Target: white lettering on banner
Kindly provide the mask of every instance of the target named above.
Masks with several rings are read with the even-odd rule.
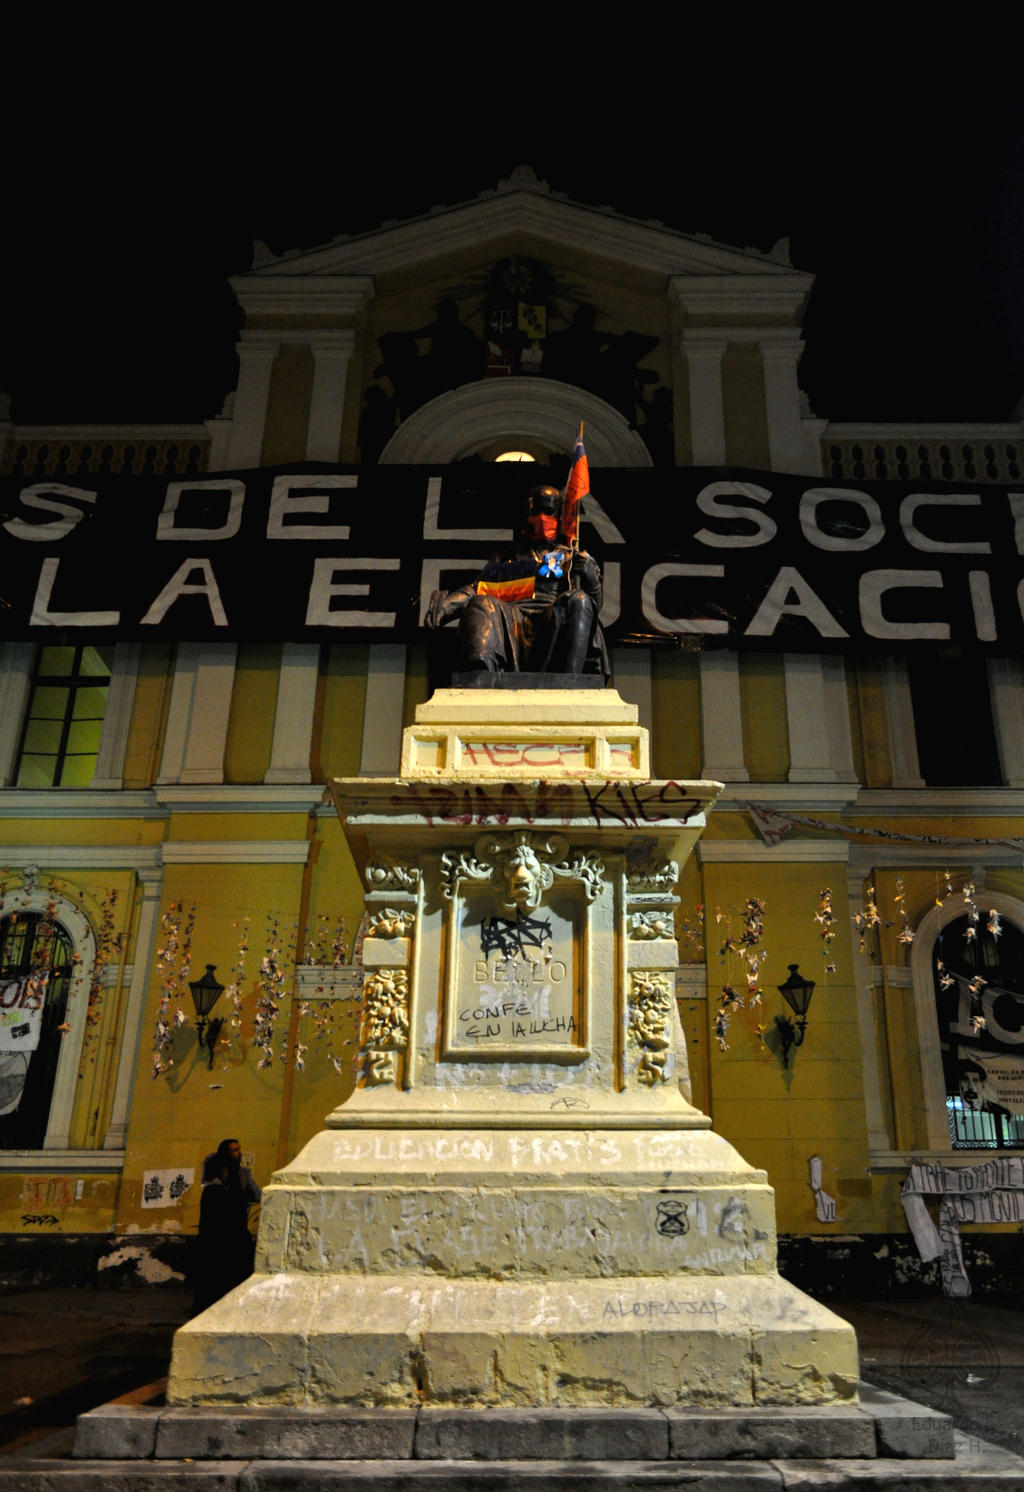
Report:
[[[884,538],[885,528],[880,507],[876,500],[867,494],[854,489],[822,487],[807,490],[800,499],[799,516],[804,536],[814,546],[825,551],[840,552],[858,551],[872,548]],[[867,518],[867,527],[864,533],[857,535],[840,535],[823,531],[818,524],[818,508],[821,503],[839,501],[859,505]]]
[[[943,589],[942,573],[935,570],[916,571],[897,569],[880,569],[862,573],[859,585],[861,621],[867,635],[882,639],[905,640],[947,640],[950,635],[949,624],[942,622],[913,622],[891,621],[884,616],[882,608],[882,596],[890,590],[918,588],[927,589]]]
[[[621,564],[617,561],[605,561],[603,565],[603,597],[599,620],[604,629],[611,627],[618,618],[621,611]]]
[[[970,595],[976,634],[980,641],[995,641],[998,635],[992,598],[990,576],[984,571],[973,570],[968,575]]]
[[[50,606],[53,588],[58,573],[59,559],[55,557],[47,557],[42,563],[39,580],[29,619],[31,625],[63,627],[105,627],[117,625],[120,619],[120,611],[85,611],[65,612],[51,611]]]
[[[423,628],[431,596],[437,589],[455,589],[477,579],[480,573],[481,566],[479,557],[463,557],[427,558],[422,561],[420,582],[419,625]],[[448,582],[449,575],[455,579],[456,584],[452,587]]]
[[[964,541],[946,542],[933,539],[922,533],[915,525],[915,519],[918,509],[924,507],[981,507],[981,495],[977,493],[958,493],[954,494],[911,494],[904,498],[900,507],[900,525],[908,544],[919,551],[937,553],[991,553],[991,545],[986,541],[968,542]]]
[[[810,622],[823,637],[845,638],[849,635],[831,614],[817,595],[794,567],[784,566],[780,570],[745,632],[746,636],[773,636],[781,616],[785,615],[802,617]]]
[[[331,491],[357,488],[358,476],[354,474],[294,475],[275,476],[271,493],[266,536],[270,539],[310,539],[334,542],[348,541],[350,530],[349,525],[305,524],[287,521],[292,514],[322,514],[329,511]],[[299,497],[292,494],[303,490],[307,495]]]
[[[510,529],[471,528],[463,529],[440,528],[439,523],[440,502],[443,480],[439,475],[428,478],[426,499],[424,509],[423,540],[462,542],[461,541],[500,544],[511,543],[514,537]]]
[[[227,618],[210,561],[205,558],[190,558],[185,561],[170,579],[141,619],[141,625],[155,625],[161,622],[169,609],[180,597],[188,595],[200,595],[206,598],[214,625],[225,628],[228,624]],[[199,581],[191,582],[190,577],[198,572],[203,578]]]
[[[397,558],[357,558],[353,559],[319,558],[315,562],[306,615],[306,625],[336,627],[394,627],[396,623],[396,612],[359,611],[354,609],[332,610],[331,599],[338,596],[368,597],[371,586],[361,583],[335,583],[334,574],[352,570],[379,571],[398,571],[402,562]]]
[[[1014,544],[1018,554],[1024,554],[1024,492],[1007,493],[1007,498],[1014,527]]]
[[[26,507],[62,515],[58,520],[51,519],[41,523],[30,523],[19,517],[8,519],[2,526],[14,537],[32,542],[51,542],[65,538],[81,521],[85,514],[81,508],[60,502],[55,495],[73,498],[95,505],[98,496],[97,492],[57,483],[38,483],[22,489],[18,498]]]
[[[697,496],[696,507],[709,516],[725,519],[741,519],[751,524],[755,532],[748,534],[722,534],[702,527],[693,537],[708,547],[736,549],[755,547],[769,542],[777,532],[777,525],[771,517],[757,510],[720,501],[723,496],[742,496],[763,504],[771,499],[772,493],[766,488],[750,483],[720,481],[706,485]]]
[[[580,529],[588,525],[594,528],[602,540],[606,543],[625,544],[627,541],[613,521],[607,514],[601,504],[593,495],[589,494],[583,501],[580,523]]]
[[[722,565],[696,565],[665,562],[651,567],[644,575],[641,590],[641,603],[644,616],[655,628],[670,632],[708,634],[724,634],[728,632],[728,621],[724,619],[694,618],[667,618],[659,610],[657,604],[657,591],[659,584],[669,576],[723,578],[726,568]]]
[[[173,482],[168,485],[164,506],[157,520],[156,540],[194,541],[218,541],[232,538],[240,530],[246,487],[240,479],[218,478],[204,481]],[[227,493],[228,507],[224,522],[219,527],[177,526],[175,519],[182,495],[191,492]]]
[[[1015,992],[988,984],[981,992],[981,1005],[987,1034],[1007,1046],[1024,1046],[1024,998]],[[957,975],[958,999],[957,1020],[950,1022],[950,1031],[965,1037],[975,1037],[977,1033],[971,1022],[974,1007],[968,982]],[[1010,1026],[1005,1026],[997,1013],[997,1007],[1004,1020],[1012,1021]]]

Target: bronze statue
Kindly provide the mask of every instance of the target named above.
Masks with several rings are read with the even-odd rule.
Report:
[[[602,602],[601,572],[594,558],[566,541],[561,530],[562,497],[557,488],[541,485],[528,491],[526,522],[512,550],[487,564],[478,580],[451,592],[433,592],[425,620],[428,627],[439,628],[458,617],[461,670],[581,674],[586,666],[606,677],[610,669],[598,620]]]

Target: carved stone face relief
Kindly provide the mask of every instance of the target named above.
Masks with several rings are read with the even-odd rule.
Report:
[[[527,843],[519,843],[510,851],[500,857],[499,865],[505,885],[506,897],[504,904],[507,909],[517,908],[522,912],[535,910],[540,904],[544,892],[554,881],[554,872],[549,865],[542,865],[533,848]]]
[[[481,835],[476,842],[473,856],[461,850],[446,851],[441,858],[442,892],[449,901],[455,897],[458,884],[464,881],[489,881],[501,895],[504,910],[520,914],[535,911],[556,879],[581,881],[587,900],[593,901],[603,887],[603,864],[594,856],[580,853],[570,859],[568,841],[561,835],[534,835],[521,831],[510,835]]]

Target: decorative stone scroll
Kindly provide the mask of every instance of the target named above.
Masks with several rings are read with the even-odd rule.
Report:
[[[633,972],[631,976],[628,1027],[629,1042],[639,1050],[635,1071],[636,1080],[649,1087],[668,1081],[672,1041],[672,1026],[671,1019],[673,995],[668,978],[662,973]]]
[[[419,883],[420,872],[418,867],[399,864],[387,856],[379,856],[370,860],[365,870],[365,881],[369,891],[399,890],[414,891]]]
[[[370,923],[365,932],[365,937],[372,937],[390,939],[408,937],[415,922],[415,917],[412,911],[404,909],[397,910],[389,907],[370,915]]]
[[[630,897],[653,893],[672,893],[679,878],[679,864],[675,861],[666,861],[660,865],[632,861],[627,863],[627,889]]]

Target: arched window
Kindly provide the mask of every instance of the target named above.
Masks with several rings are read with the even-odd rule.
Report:
[[[22,911],[0,918],[0,1147],[7,1149],[41,1149],[45,1137],[67,1013],[68,999],[74,966],[74,949],[70,934],[43,911]]]
[[[982,914],[976,923],[964,915],[944,925],[933,943],[932,965],[939,1038],[950,1139],[954,1149],[1024,1149],[1024,933],[1012,922]]]
[[[0,1150],[68,1150],[89,1004],[89,984],[95,961],[96,941],[90,924],[80,908],[56,891],[35,886],[35,869],[27,869],[23,888],[15,893],[0,921]]]

